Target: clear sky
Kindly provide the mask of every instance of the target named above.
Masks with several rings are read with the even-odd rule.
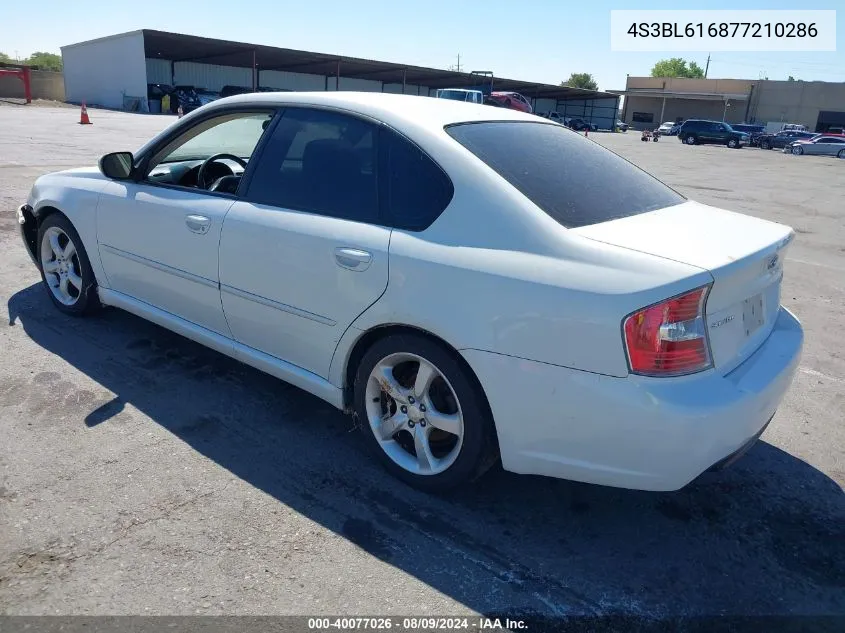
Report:
[[[610,9],[681,9],[838,9],[837,52],[798,53],[713,53],[708,77],[787,79],[788,74],[803,80],[845,81],[845,3],[841,0],[815,2],[770,0],[743,0],[683,3],[655,0],[634,3],[621,1],[487,0],[138,0],[39,0],[37,5],[8,0],[0,10],[0,51],[23,58],[37,50],[58,52],[63,45],[112,34],[146,28],[440,68],[456,64],[460,53],[462,70],[492,70],[496,76],[557,84],[574,72],[592,72],[601,89],[624,89],[626,75],[647,75],[656,60],[677,55],[704,65],[707,53],[612,53],[609,44]]]

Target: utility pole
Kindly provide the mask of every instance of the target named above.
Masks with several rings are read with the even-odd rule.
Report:
[[[708,54],[708,58],[707,58],[705,70],[704,74],[704,78],[706,79],[708,74],[710,59],[710,54]]]
[[[460,55],[459,53],[457,56],[457,64],[449,67],[448,70],[459,72],[461,72],[461,68]]]

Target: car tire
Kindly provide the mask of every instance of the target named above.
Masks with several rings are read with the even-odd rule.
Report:
[[[101,306],[97,292],[97,285],[95,276],[80,236],[69,219],[59,213],[53,213],[41,222],[38,230],[37,249],[37,262],[44,286],[53,304],[63,313],[74,316],[81,316],[95,313]]]
[[[732,139],[728,139],[727,144],[728,148],[734,149],[738,148],[738,143],[736,139],[730,138]]]
[[[368,444],[388,471],[409,485],[428,492],[442,492],[476,479],[489,469],[498,457],[493,421],[483,393],[468,368],[456,353],[444,344],[420,334],[404,333],[389,335],[375,342],[364,355],[357,368],[354,384],[354,412]]]
[[[772,146],[769,142],[765,141],[761,141],[760,144],[760,148],[764,150],[771,150]]]
[[[684,138],[684,143],[688,145],[694,145],[697,143],[697,139],[694,135],[690,134]]]
[[[837,154],[837,157],[841,159],[845,159],[845,149],[841,150],[839,150]]]
[[[796,145],[792,147],[791,153],[794,155],[798,156],[804,154],[803,149],[800,145]]]

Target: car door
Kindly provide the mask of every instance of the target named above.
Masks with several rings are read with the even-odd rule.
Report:
[[[218,270],[218,247],[224,218],[236,199],[235,194],[211,192],[192,183],[200,164],[215,153],[227,152],[248,160],[273,112],[232,112],[201,120],[163,141],[159,147],[153,149],[143,177],[137,181],[112,181],[104,190],[100,199],[97,216],[98,248],[111,289],[182,318],[218,334],[231,337],[221,307]],[[205,171],[220,174],[239,172],[240,168],[233,160],[226,164],[214,163]]]
[[[388,251],[391,229],[384,225],[378,197],[378,140],[380,125],[370,120],[327,109],[290,108],[280,117],[249,178],[245,199],[234,203],[224,223],[220,245],[220,275],[223,310],[236,342],[326,378],[336,345],[349,325],[383,294],[388,282]]]
[[[813,153],[823,155],[836,155],[839,150],[845,148],[845,144],[843,144],[843,140],[833,137],[823,137],[813,144],[814,149]]]

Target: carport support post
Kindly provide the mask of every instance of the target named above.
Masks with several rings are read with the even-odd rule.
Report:
[[[336,72],[336,91],[339,91],[340,68],[341,63],[339,58],[337,61]]]
[[[258,83],[257,78],[257,67],[256,52],[257,51],[253,50],[252,75],[252,91],[256,93],[258,88],[257,83]]]
[[[402,92],[403,96],[405,94],[406,84],[406,76],[407,70],[403,68],[402,90]]]
[[[665,107],[666,101],[666,97],[664,96],[662,100],[661,114],[660,115],[659,125],[662,125],[664,118]]]

